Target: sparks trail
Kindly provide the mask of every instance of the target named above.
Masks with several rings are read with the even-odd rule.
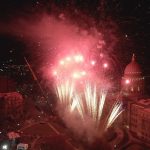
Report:
[[[91,130],[87,125],[87,121],[90,122],[90,128],[96,132],[103,134],[115,121],[122,112],[122,102],[116,102],[112,107],[108,115],[104,114],[104,110],[108,88],[108,83],[106,79],[105,72],[110,68],[103,54],[101,53],[100,57],[96,58],[97,57],[88,57],[90,53],[82,53],[79,51],[75,52],[73,51],[62,57],[58,59],[52,69],[52,72],[54,79],[58,100],[59,110],[58,108],[59,113],[67,125],[69,123],[68,119],[64,120],[66,115],[72,118],[75,122],[81,123],[84,131],[87,132],[86,130]]]
[[[73,99],[73,104],[71,108],[71,112],[75,111],[76,108],[83,121],[86,121],[85,118],[89,117],[94,124],[94,127],[98,129],[98,130],[102,129],[104,130],[103,132],[107,130],[114,122],[117,118],[122,112],[123,111],[122,107],[122,103],[119,101],[115,102],[108,114],[109,115],[105,116],[106,120],[105,118],[105,124],[102,123],[104,120],[102,122],[102,116],[104,112],[105,111],[103,111],[106,99],[107,92],[108,91],[103,89],[97,90],[96,86],[91,86],[91,84],[87,83],[84,91],[84,95],[82,97],[78,95],[76,93],[74,98]]]
[[[97,88],[95,84],[95,86],[93,86],[89,83],[85,84],[85,86],[83,89],[83,91],[79,91],[76,89],[74,89],[73,84],[68,81],[64,84],[62,84],[58,85],[57,90],[58,92],[59,104],[63,106],[64,111],[70,112],[70,114],[75,114],[80,116],[80,120],[77,121],[83,122],[83,126],[85,122],[86,124],[86,119],[89,118],[88,121],[89,119],[92,123],[94,128],[102,133],[104,133],[115,121],[122,112],[123,110],[121,101],[116,101],[110,110],[108,115],[105,114],[105,119],[102,119],[102,117],[104,112],[105,100],[106,102],[107,89],[99,88]]]
[[[96,128],[98,128],[100,123],[100,121],[102,114],[105,101],[107,91],[103,90],[101,90],[99,95],[97,94],[97,90],[96,86],[93,87],[88,83],[85,88],[84,91],[83,97],[81,97],[76,94],[75,98],[74,99],[76,106],[75,108],[74,106],[74,111],[76,107],[76,109],[77,109],[80,115],[85,122],[84,118],[87,116],[91,118],[94,123]]]
[[[117,118],[124,110],[122,107],[122,103],[119,101],[115,102],[115,103],[112,108],[112,110],[110,110],[110,114],[108,116],[106,123],[105,130],[107,130],[114,122]]]
[[[73,83],[68,82],[70,81],[65,81],[61,83],[59,83],[57,84],[56,89],[57,95],[60,101],[61,105],[63,105],[65,107],[69,107],[72,103],[72,99],[74,90],[74,86]]]

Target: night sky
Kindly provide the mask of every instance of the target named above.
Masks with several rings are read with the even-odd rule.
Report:
[[[60,13],[67,13],[71,15],[69,16],[74,16],[75,12],[79,12],[88,17],[92,18],[97,22],[100,20],[110,20],[114,22],[117,29],[117,37],[119,40],[116,47],[117,51],[115,51],[115,55],[122,67],[124,67],[130,60],[132,53],[136,53],[138,61],[141,65],[143,69],[145,75],[150,75],[149,63],[150,65],[149,53],[150,47],[150,1],[148,0],[89,0],[30,0],[0,0],[0,28],[6,24],[6,25],[11,23],[17,18],[29,18],[30,21],[34,19],[30,17],[34,14],[38,16],[40,13],[45,12],[48,14],[54,13],[56,15]],[[33,49],[38,46],[35,44],[30,44],[21,37],[24,35],[17,36],[4,32],[2,28],[0,31],[0,58],[1,66],[3,63],[14,64],[20,64],[24,63],[23,59],[24,55],[30,58],[30,54],[28,53],[27,49]],[[76,15],[76,19],[81,16]]]

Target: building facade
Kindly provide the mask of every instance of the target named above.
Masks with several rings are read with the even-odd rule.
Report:
[[[141,69],[139,65],[136,61],[135,59],[135,55],[133,55],[132,58],[131,62],[126,66],[123,77],[122,78],[121,85],[121,89],[125,111],[123,113],[123,125],[131,132],[133,136],[139,139],[144,142],[149,143],[150,143],[150,99],[144,99],[144,77],[142,74],[142,73]]]
[[[143,93],[144,95],[144,75],[143,77],[142,72],[139,64],[136,61],[134,53],[131,60],[131,61],[126,67],[124,73],[123,78],[122,76],[121,87],[122,92],[125,96],[132,97],[138,97],[142,95]]]
[[[0,93],[0,109],[1,117],[0,119],[7,119],[5,118],[13,119],[15,120],[20,118],[20,117],[23,113],[23,98],[21,94],[16,92],[12,92],[10,93]]]
[[[150,99],[142,99],[137,102],[131,104],[130,122],[130,130],[133,134],[134,135],[138,138],[145,142],[146,142],[150,143]]]

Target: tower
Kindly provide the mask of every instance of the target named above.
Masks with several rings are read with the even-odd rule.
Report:
[[[123,95],[127,96],[128,97],[137,97],[137,98],[141,96],[144,92],[144,77],[142,76],[142,72],[140,67],[138,63],[136,61],[134,53],[131,60],[131,61],[126,67],[124,73],[123,78],[122,76],[121,86]]]

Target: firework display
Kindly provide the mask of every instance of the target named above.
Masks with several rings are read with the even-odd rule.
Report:
[[[85,123],[86,123],[86,119],[89,118],[92,123],[93,124],[95,129],[100,130],[106,131],[114,122],[117,118],[122,112],[123,111],[122,106],[122,102],[118,101],[113,105],[111,110],[110,110],[108,115],[103,120],[102,118],[104,111],[105,103],[108,90],[108,88],[104,79],[105,75],[105,69],[108,69],[109,65],[104,61],[106,63],[100,63],[103,61],[99,61],[99,62],[95,59],[90,59],[85,57],[81,54],[75,54],[77,55],[64,56],[66,57],[60,59],[56,64],[55,68],[52,73],[55,78],[56,91],[58,98],[58,104],[62,106],[63,109],[71,114],[77,113],[76,114],[80,117],[79,121]],[[97,75],[97,72],[98,66],[102,66],[98,68],[101,69]],[[101,83],[100,81],[99,83],[97,79],[101,77]],[[103,59],[103,57],[101,58],[99,59]]]

